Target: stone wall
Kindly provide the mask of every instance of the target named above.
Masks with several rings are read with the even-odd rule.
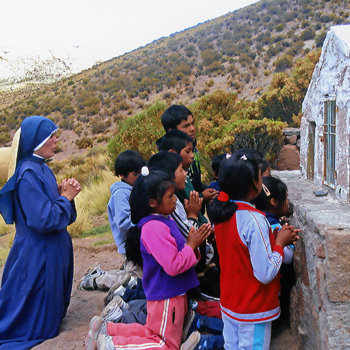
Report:
[[[317,349],[324,350],[350,349],[350,204],[340,200],[330,193],[322,197],[316,197],[313,192],[325,189],[309,181],[301,178],[300,171],[272,172],[288,185],[288,194],[293,213],[289,223],[301,229],[300,240],[297,244],[294,261],[294,266],[296,274],[296,284],[293,288],[291,295],[291,332],[298,345],[299,349],[313,350]]]

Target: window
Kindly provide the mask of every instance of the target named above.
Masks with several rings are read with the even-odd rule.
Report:
[[[325,145],[324,152],[324,184],[334,189],[335,189],[336,185],[336,175],[335,160],[336,138],[336,102],[335,98],[329,97],[324,102],[324,147]]]

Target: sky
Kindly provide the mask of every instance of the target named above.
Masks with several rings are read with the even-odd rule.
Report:
[[[68,44],[94,47],[100,52],[104,59],[115,57],[145,45],[153,41],[228,13],[257,1],[255,0],[179,0],[173,1],[163,0],[35,0],[0,0],[0,46],[30,44],[39,45],[51,45]]]

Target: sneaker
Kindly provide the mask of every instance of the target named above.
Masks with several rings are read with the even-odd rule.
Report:
[[[112,322],[116,323],[116,322],[120,321],[121,318],[123,314],[122,307],[125,303],[120,297],[116,297],[105,307],[101,314],[101,316],[104,320],[108,322]]]
[[[197,350],[202,337],[202,335],[197,331],[196,331],[192,333],[191,334],[185,342],[181,345],[180,350]]]
[[[105,272],[99,268],[101,267],[95,266],[97,267],[91,267],[87,270],[82,278],[81,282],[79,283],[78,288],[80,290],[92,290],[97,289],[96,282],[95,284],[95,279],[101,275]]]
[[[223,336],[205,335],[201,334],[197,331],[194,331],[185,342],[181,345],[180,350],[206,350],[219,349],[223,349],[224,343]]]
[[[125,291],[125,287],[127,287],[132,277],[134,280],[134,277],[129,276],[131,275],[126,274],[126,275],[122,277],[120,281],[116,282],[109,290],[106,296],[104,298],[104,302],[106,306],[112,299],[113,299],[115,295],[120,295],[121,291],[121,289],[117,290],[119,294],[115,294],[115,292],[120,286],[124,287],[124,291]]]
[[[135,285],[136,287],[138,283],[138,279],[136,277],[132,276],[131,276],[129,281],[126,287],[130,288],[131,289],[135,287]]]
[[[193,333],[197,328],[197,322],[199,318],[199,314],[198,314],[191,310],[189,310],[186,315],[185,317],[182,335],[182,342],[186,341],[186,340],[188,337],[188,335]]]
[[[99,350],[115,350],[115,347],[111,336],[104,334],[100,334],[97,341],[97,346]]]
[[[104,318],[97,316],[95,316],[91,319],[90,324],[90,329],[88,333],[85,338],[85,346],[86,350],[96,350],[97,348],[97,341],[98,337],[101,332],[106,333],[106,322],[102,319]]]

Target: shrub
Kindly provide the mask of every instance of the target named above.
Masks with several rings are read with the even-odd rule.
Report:
[[[93,134],[101,133],[106,131],[107,127],[106,123],[103,121],[98,120],[91,123],[91,130]]]
[[[284,25],[282,24],[278,24],[275,28],[276,32],[280,32],[284,30]]]
[[[278,154],[283,145],[284,138],[282,130],[288,125],[282,122],[276,122],[265,118],[262,120],[241,120],[231,125],[227,128],[227,132],[234,137],[234,141],[230,148],[232,153],[241,148],[252,148],[258,150],[263,154],[267,161],[272,163],[275,161]]]
[[[311,28],[313,27],[308,27],[301,33],[300,37],[301,35],[301,37],[304,41],[313,39],[315,36],[315,31]]]
[[[326,31],[322,31],[321,33],[317,35],[315,39],[316,47],[317,48],[322,47],[323,45],[323,43],[326,37],[327,33]]]
[[[278,72],[282,72],[286,70],[288,68],[292,67],[293,63],[293,59],[291,55],[283,55],[273,62],[273,64],[275,67],[275,71]]]
[[[210,79],[207,83],[206,85],[209,87],[213,86],[214,84],[214,83],[213,79]]]
[[[93,141],[92,139],[87,137],[84,137],[76,141],[75,143],[79,149],[84,149],[89,148],[93,146]]]
[[[165,104],[158,101],[144,111],[136,115],[132,118],[128,118],[120,123],[118,127],[117,135],[111,138],[107,147],[109,157],[114,161],[118,154],[126,150],[134,150],[140,153],[144,159],[148,159],[157,150],[154,142],[164,134],[164,133],[160,118],[163,113],[167,108]]]

